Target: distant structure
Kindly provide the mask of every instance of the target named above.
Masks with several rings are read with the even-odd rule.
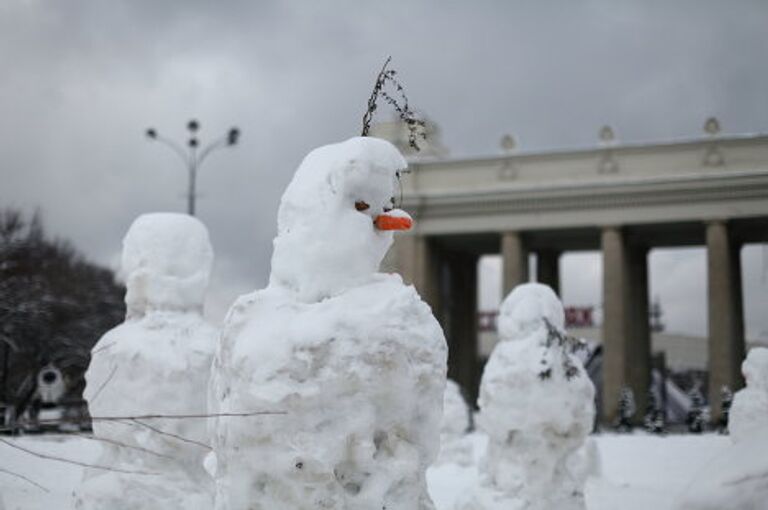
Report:
[[[45,404],[57,404],[65,394],[67,387],[62,373],[54,364],[48,364],[39,371],[37,378],[37,395],[41,402]]]
[[[621,387],[630,387],[643,410],[651,376],[651,328],[649,323],[648,252],[658,247],[706,246],[707,255],[708,304],[709,336],[709,390],[713,421],[720,416],[719,390],[723,385],[736,390],[744,386],[739,367],[745,355],[740,249],[746,243],[768,242],[768,135],[722,135],[716,118],[706,120],[703,137],[660,143],[618,143],[612,128],[605,126],[599,132],[600,143],[590,148],[533,152],[522,151],[514,145],[502,155],[469,159],[413,159],[403,184],[404,206],[416,219],[414,232],[399,237],[384,268],[399,271],[427,299],[445,329],[450,345],[449,375],[475,396],[482,369],[476,323],[477,261],[482,254],[501,254],[503,261],[503,288],[505,296],[515,285],[529,281],[528,254],[536,253],[537,280],[559,291],[559,258],[566,251],[601,250],[603,255],[603,422],[615,421]]]
[[[656,333],[664,331],[665,325],[662,319],[663,317],[663,312],[660,301],[657,297],[653,302],[650,309],[649,313],[650,327],[652,332]]]
[[[237,127],[233,127],[228,130],[226,135],[219,138],[202,146],[199,137],[200,122],[192,118],[187,124],[188,138],[186,142],[186,147],[161,134],[154,128],[149,128],[144,132],[149,140],[160,142],[169,148],[180,157],[188,172],[187,212],[191,217],[195,215],[197,192],[196,184],[197,176],[202,164],[211,153],[219,149],[236,145],[240,139],[241,133]]]

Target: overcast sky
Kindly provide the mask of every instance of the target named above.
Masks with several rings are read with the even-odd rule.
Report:
[[[243,130],[242,145],[213,155],[200,173],[198,215],[208,225],[217,255],[210,305],[210,316],[219,319],[235,296],[266,284],[278,199],[300,160],[313,147],[357,135],[373,77],[389,54],[413,104],[441,126],[444,142],[455,156],[495,154],[502,134],[513,133],[524,150],[593,145],[600,125],[610,123],[622,141],[644,141],[697,136],[706,116],[718,115],[726,133],[768,132],[768,2],[759,1],[474,1],[228,1],[71,1],[2,0],[0,14],[0,207],[42,208],[49,232],[70,240],[95,261],[115,267],[124,231],[140,212],[184,210],[185,172],[173,152],[142,137],[150,124],[169,137],[183,138],[185,121],[194,116],[202,121],[201,137],[216,137],[235,124]],[[705,334],[705,254],[701,249],[651,254],[652,294],[661,298],[671,330]],[[768,294],[763,247],[751,247],[744,252],[748,336],[768,338]],[[600,302],[601,273],[598,253],[565,256],[564,295],[567,304],[595,304]]]

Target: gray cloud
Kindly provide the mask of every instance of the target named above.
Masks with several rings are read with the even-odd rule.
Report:
[[[203,122],[203,136],[217,135],[235,123],[243,129],[243,145],[212,156],[201,173],[199,215],[209,226],[218,257],[212,303],[218,317],[235,295],[266,284],[278,198],[304,154],[315,146],[356,135],[374,74],[387,55],[392,55],[413,103],[441,125],[446,143],[455,155],[496,153],[501,134],[514,132],[524,148],[539,149],[593,144],[598,126],[611,122],[622,140],[654,140],[697,135],[706,116],[718,114],[727,132],[759,132],[768,127],[768,68],[761,64],[768,49],[768,4],[761,1],[612,2],[605,0],[542,2],[338,2],[75,1],[11,0],[0,6],[0,155],[0,205],[41,206],[53,233],[70,239],[96,261],[113,264],[124,231],[138,213],[157,210],[183,210],[186,175],[173,154],[142,139],[143,130],[150,124],[171,136],[183,136],[183,124],[193,115]],[[688,306],[703,276],[695,271],[677,286],[658,289],[673,321],[687,331],[700,332],[702,306]],[[652,259],[654,274],[678,267],[698,267],[697,256],[681,252]],[[575,279],[566,285],[575,300],[586,300],[600,284]],[[748,309],[765,302],[766,288],[751,281],[746,287]],[[750,335],[761,334],[768,326],[753,310],[748,317]],[[595,259],[574,257],[578,275],[593,274]],[[753,254],[745,258],[745,272],[760,273],[762,258]]]

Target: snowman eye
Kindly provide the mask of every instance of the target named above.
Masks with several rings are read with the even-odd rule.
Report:
[[[364,211],[370,208],[369,204],[364,201],[356,201],[355,203],[355,207],[357,211]]]

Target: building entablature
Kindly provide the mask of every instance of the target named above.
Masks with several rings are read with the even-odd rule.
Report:
[[[472,160],[422,162],[412,165],[414,172],[405,179],[403,206],[417,217],[417,234],[438,234],[611,225],[624,225],[700,221],[704,218],[722,219],[768,216],[768,135],[750,137],[714,138],[670,144],[610,147],[611,156],[618,167],[607,175],[584,161],[597,162],[606,149],[519,155]],[[722,158],[721,164],[713,166],[702,160],[714,142]],[[518,169],[515,177],[503,176],[503,168],[510,163]]]
[[[741,170],[765,169],[765,163],[768,159],[768,135],[714,137],[676,142],[639,144],[608,145],[584,149],[515,153],[492,157],[461,159],[414,160],[411,164],[412,175],[404,181],[404,193],[409,194],[423,194],[459,192],[526,186],[535,186],[553,182],[570,183],[621,180],[628,177],[647,178],[681,175],[714,175]]]

